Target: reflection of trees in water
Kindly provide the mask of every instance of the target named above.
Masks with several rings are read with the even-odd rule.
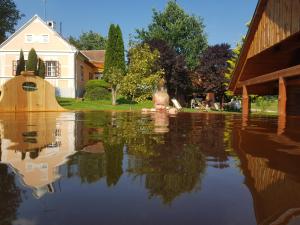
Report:
[[[163,121],[169,128],[169,133],[155,133],[157,124],[156,117],[131,113],[87,113],[81,115],[82,125],[81,123],[80,135],[84,140],[77,141],[81,147],[77,149],[84,149],[86,146],[93,145],[98,142],[102,142],[104,148],[102,154],[93,154],[81,152],[72,157],[71,164],[76,165],[75,173],[79,175],[83,182],[95,182],[106,177],[107,186],[116,185],[123,172],[123,153],[124,145],[129,158],[127,172],[134,176],[145,176],[145,186],[149,191],[149,197],[158,196],[162,199],[164,203],[169,204],[178,196],[183,193],[196,191],[200,187],[202,175],[204,174],[207,159],[214,163],[211,165],[220,168],[226,167],[226,162],[229,154],[225,152],[226,146],[226,140],[224,140],[224,125],[226,118],[219,116],[210,116],[186,114],[173,118],[166,117],[167,121]]]
[[[199,148],[193,145],[184,145],[178,153],[177,149],[173,149],[161,148],[162,151],[167,150],[156,156],[146,158],[148,159],[135,158],[131,158],[129,164],[128,172],[136,176],[145,175],[145,186],[149,191],[149,197],[160,196],[165,204],[171,204],[172,201],[182,193],[195,191],[200,188],[201,176],[205,170],[205,159]]]
[[[17,186],[15,182],[15,175],[8,170],[8,166],[3,164],[0,164],[0,224],[3,225],[8,225],[12,224],[12,221],[16,219],[16,215],[18,207],[21,202],[21,192],[19,188]]]

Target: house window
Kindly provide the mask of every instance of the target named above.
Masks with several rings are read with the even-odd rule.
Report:
[[[93,78],[93,73],[90,72],[89,75],[89,80],[92,80]]]
[[[26,35],[25,42],[28,43],[33,43],[33,35]]]
[[[59,73],[59,65],[58,61],[47,61],[45,62],[46,68],[46,77],[58,77]]]
[[[49,35],[42,35],[41,38],[41,43],[48,43],[49,41]]]
[[[80,66],[80,69],[81,81],[84,81],[84,70],[83,66]]]
[[[12,75],[14,76],[18,74],[16,74],[17,66],[18,62],[19,64],[19,60],[16,60],[12,61]],[[26,69],[27,59],[26,61],[25,59],[25,71]],[[19,73],[18,75],[20,75]]]
[[[103,78],[103,74],[99,72],[96,72],[95,75],[95,79],[101,80]]]

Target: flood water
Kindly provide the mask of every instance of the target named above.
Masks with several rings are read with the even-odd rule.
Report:
[[[89,112],[91,113],[62,113],[0,114],[1,153],[0,158],[0,225],[84,225],[113,225],[117,224],[144,225],[192,224],[215,225],[287,225],[300,225],[300,118],[289,118],[285,121],[276,117],[264,117],[254,116],[244,121],[240,115],[204,114],[179,113],[175,118],[162,114],[143,115],[138,113]]]

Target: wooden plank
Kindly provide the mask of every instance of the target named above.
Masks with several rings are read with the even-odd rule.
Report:
[[[239,82],[238,81],[237,87],[240,88],[241,88],[246,85],[247,86],[248,86],[265,83],[277,80],[281,77],[284,78],[296,76],[300,76],[300,65],[298,65],[289,68],[277,71],[267,74],[250,79],[245,81]]]

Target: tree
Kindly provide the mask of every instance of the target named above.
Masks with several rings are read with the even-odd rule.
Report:
[[[129,61],[128,72],[123,81],[122,86],[122,93],[130,97],[133,101],[137,101],[139,102],[147,99],[151,97],[159,82],[164,76],[164,71],[160,68],[159,63],[159,59],[160,55],[158,50],[151,51],[151,50],[148,44],[140,44],[133,47],[129,50]]]
[[[18,63],[17,64],[16,72],[16,76],[20,75],[22,71],[25,71],[25,63],[23,50],[21,49]]]
[[[166,41],[156,39],[152,39],[154,40],[147,41],[152,51],[156,49],[160,52],[160,58],[159,60],[161,68],[165,71],[165,76],[167,89],[170,96],[178,99],[182,99],[186,96],[190,89],[191,85],[190,77],[189,76],[188,71],[185,60],[183,56],[178,54]],[[180,102],[183,103],[185,102]]]
[[[74,37],[70,36],[68,39],[70,43],[80,50],[102,50],[106,49],[106,45],[107,41],[106,37],[103,37],[101,34],[91,31],[87,32],[83,32],[80,36],[78,40]]]
[[[6,38],[6,33],[11,33],[15,31],[14,27],[17,25],[18,20],[22,18],[24,15],[20,13],[18,9],[16,8],[16,4],[11,0],[0,0],[0,45]]]
[[[199,81],[199,88],[202,92],[206,93],[211,92],[215,93],[217,97],[221,98],[226,90],[226,87],[223,85],[225,81],[225,75],[228,66],[227,61],[231,58],[233,54],[229,44],[219,44],[212,46],[208,47],[200,58],[200,63],[195,72],[197,77]]]
[[[45,69],[45,64],[43,60],[39,58],[38,63],[38,70],[37,75],[42,78],[45,78],[46,68]]]
[[[121,81],[122,80],[125,73],[126,68],[125,67],[125,63],[124,44],[121,30],[119,26],[117,25],[112,24],[110,27],[108,37],[106,53],[105,59],[104,70],[104,79],[111,85],[112,99],[112,104],[116,106],[117,91],[119,90]]]
[[[199,17],[188,15],[174,0],[168,1],[168,3],[164,11],[161,12],[153,9],[153,16],[151,24],[149,25],[147,29],[136,30],[137,34],[136,39],[143,41],[148,41],[154,39],[158,39],[166,41],[170,46],[175,48],[175,49],[178,54],[182,54],[185,58],[188,66],[191,70],[197,66],[199,55],[204,51],[207,46],[207,38],[204,32],[205,27],[203,23],[203,19]]]
[[[28,56],[28,60],[26,64],[26,70],[29,71],[33,71],[36,76],[38,73],[37,69],[38,63],[38,58],[35,50],[32,48],[29,52]]]

